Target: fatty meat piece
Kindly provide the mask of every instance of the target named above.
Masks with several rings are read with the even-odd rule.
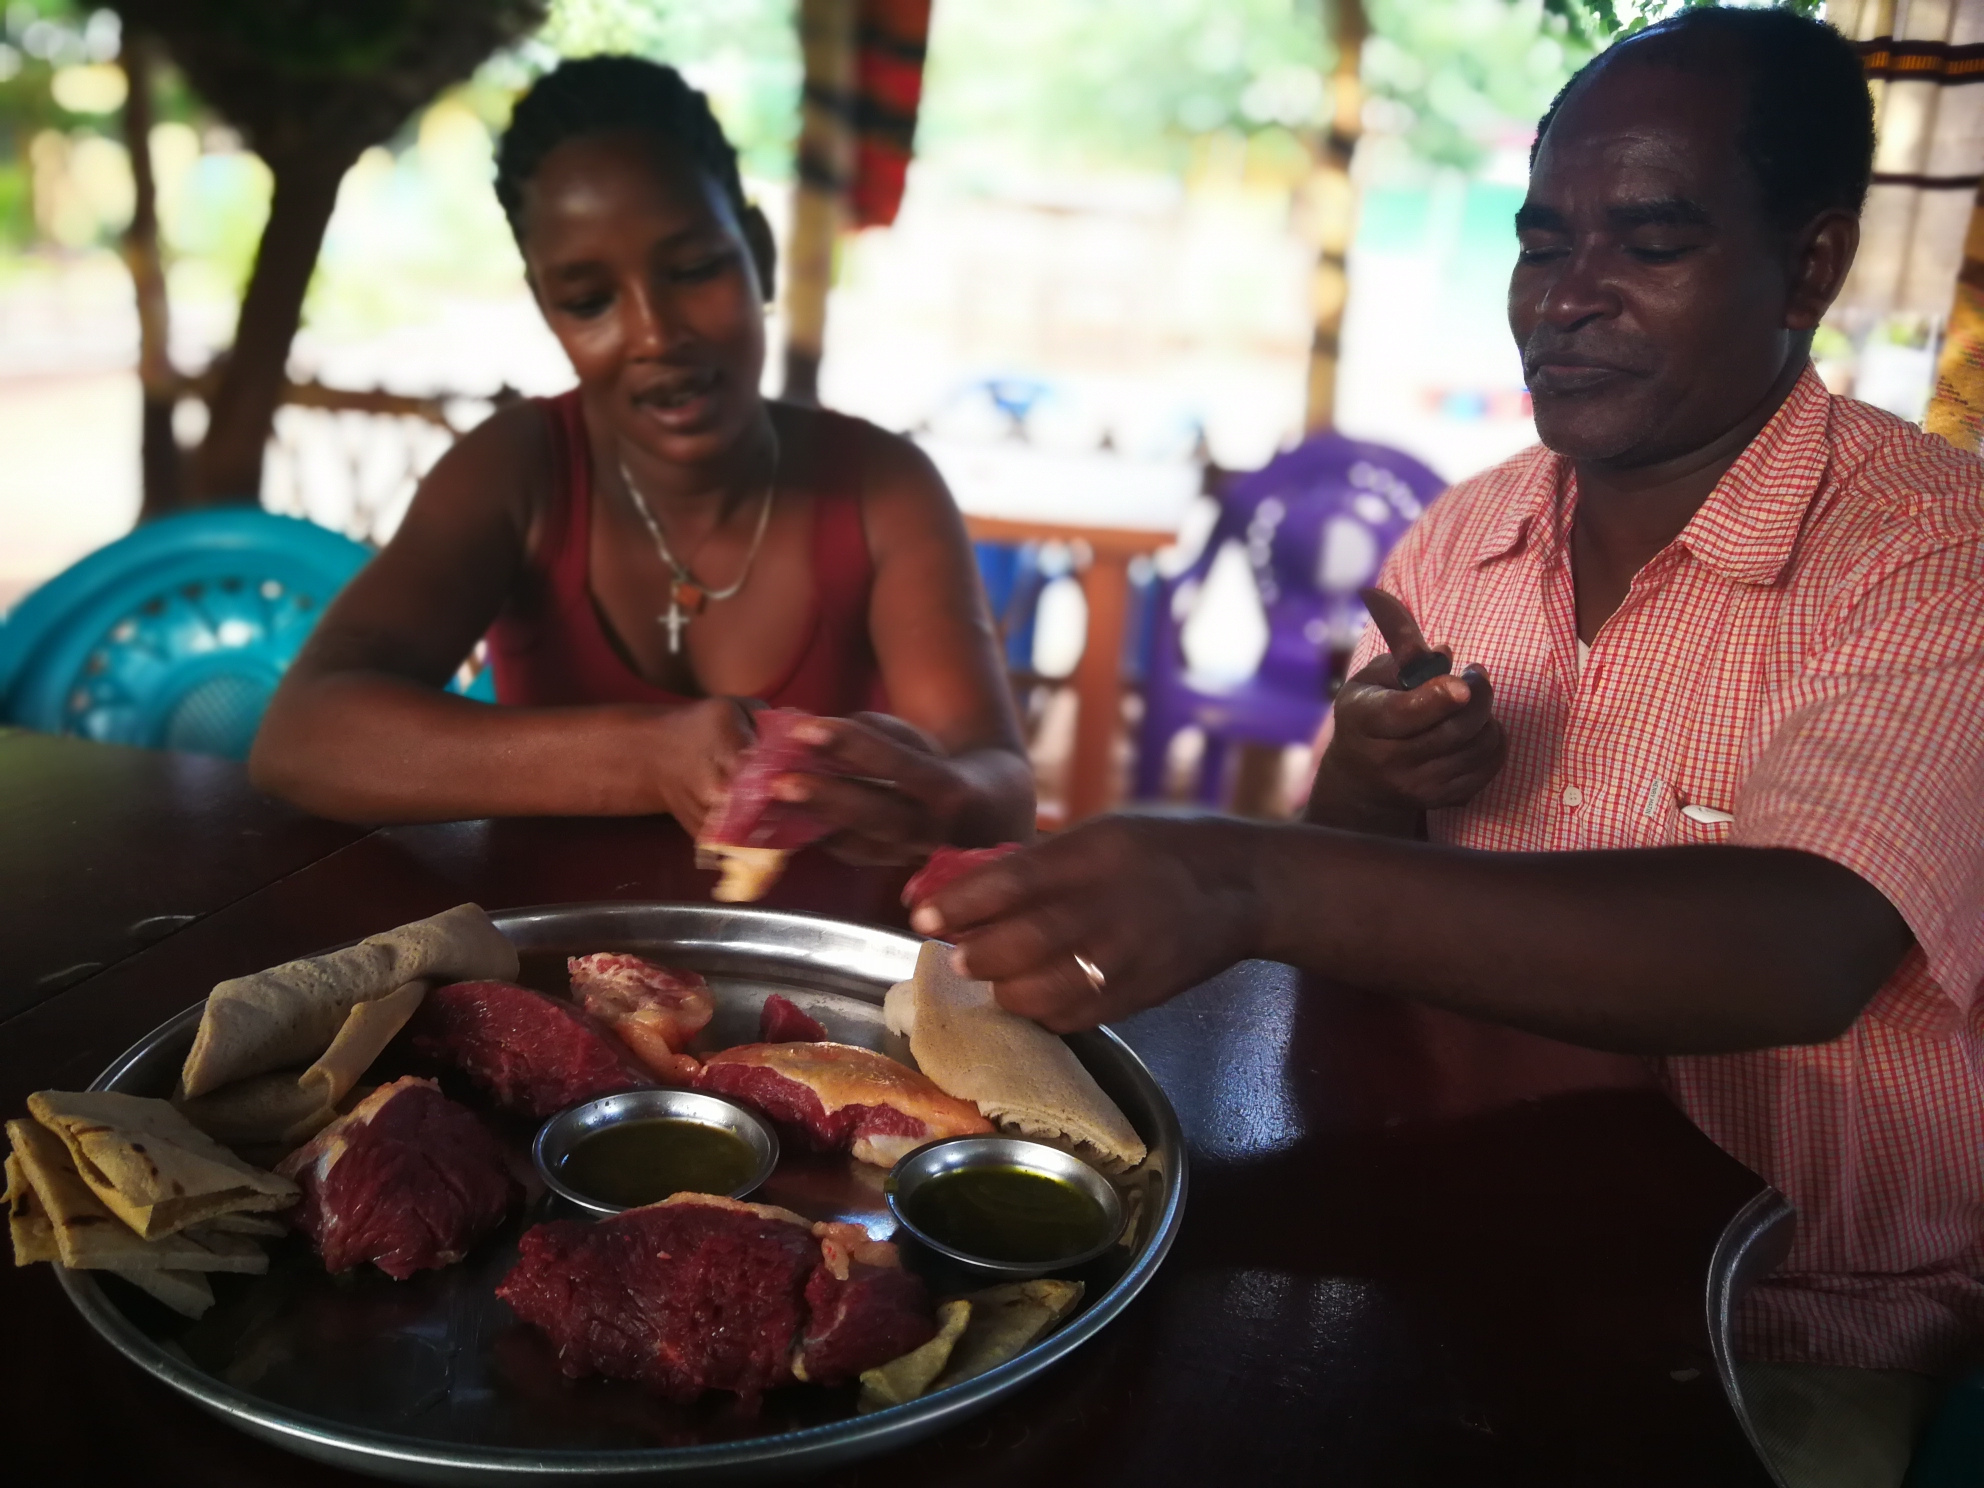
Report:
[[[901,903],[912,908],[937,894],[951,883],[982,865],[996,861],[1022,848],[1022,843],[1011,842],[983,848],[969,849],[941,846],[934,850],[928,860],[905,884],[901,894]]]
[[[760,1041],[765,1043],[824,1042],[829,1038],[825,1027],[782,995],[774,993],[767,998],[761,1009],[760,1028]]]
[[[413,1048],[420,1054],[458,1067],[504,1107],[541,1119],[593,1098],[656,1084],[651,1075],[606,1027],[575,1005],[506,981],[452,983],[429,992],[409,1026]]]
[[[873,1050],[834,1042],[787,1042],[741,1045],[712,1054],[704,1064],[698,1086],[742,1101],[798,1135],[817,1151],[848,1150],[857,1160],[887,1168],[915,1147],[935,1138],[991,1132],[994,1128],[972,1104],[951,1098],[918,1072]]]
[[[630,954],[603,952],[568,959],[571,991],[586,1012],[604,1023],[623,1041],[642,1064],[667,1083],[692,1085],[700,1062],[684,1052],[690,1040],[708,1024],[714,1014],[714,1002],[705,979],[693,972],[678,971]]]
[[[333,1274],[369,1261],[397,1280],[455,1263],[496,1226],[521,1194],[496,1140],[471,1111],[445,1098],[431,1081],[408,1076],[380,1088],[282,1162],[277,1171],[299,1184],[303,1195],[294,1218]]]

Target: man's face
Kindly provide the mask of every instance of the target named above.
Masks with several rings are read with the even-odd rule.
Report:
[[[1658,59],[1614,61],[1568,99],[1542,142],[1517,224],[1521,250],[1510,284],[1508,317],[1523,358],[1540,438],[1552,449],[1575,458],[1631,469],[1682,456],[1711,442],[1755,410],[1783,371],[1794,344],[1786,322],[1792,275],[1784,243],[1764,217],[1758,184],[1736,148],[1743,101],[1741,82],[1720,66],[1668,51]]]

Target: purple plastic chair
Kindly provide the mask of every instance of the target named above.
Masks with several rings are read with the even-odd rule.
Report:
[[[1179,730],[1195,725],[1206,738],[1195,795],[1205,805],[1219,804],[1228,746],[1240,742],[1280,747],[1311,742],[1329,709],[1334,656],[1352,646],[1366,617],[1356,591],[1373,580],[1392,546],[1446,483],[1417,460],[1391,448],[1324,433],[1277,457],[1261,470],[1234,479],[1220,496],[1221,512],[1203,551],[1191,568],[1160,585],[1145,684],[1145,712],[1140,731],[1134,790],[1140,800],[1162,796],[1169,743]],[[1183,623],[1217,555],[1230,540],[1242,544],[1251,564],[1270,633],[1267,648],[1255,676],[1236,685],[1220,685],[1190,676],[1181,642]]]

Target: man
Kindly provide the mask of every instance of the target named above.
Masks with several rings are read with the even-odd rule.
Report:
[[[1703,1130],[1785,1192],[1800,1211],[1796,1250],[1742,1319],[1751,1410],[1791,1482],[1896,1485],[1936,1382],[1984,1346],[1984,1045],[1976,994],[1984,966],[1984,466],[1890,415],[1828,394],[1808,364],[1810,336],[1851,266],[1873,150],[1870,102],[1853,49],[1832,30],[1783,12],[1698,10],[1616,45],[1571,82],[1540,127],[1509,301],[1543,444],[1446,493],[1394,553],[1371,605],[1392,653],[1368,636],[1336,707],[1305,826],[1105,818],[957,882],[918,911],[918,928],[957,939],[962,963],[1011,1007],[1064,1031],[1136,1011],[1254,955],[1594,1048],[1657,1056],[1669,1090]],[[1425,649],[1420,627],[1474,666],[1407,691],[1396,684]]]

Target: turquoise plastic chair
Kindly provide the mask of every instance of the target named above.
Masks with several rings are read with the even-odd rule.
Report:
[[[160,518],[85,558],[26,597],[0,627],[0,720],[42,731],[105,742],[246,758],[270,696],[327,603],[372,555],[367,546],[306,521],[245,507]],[[486,671],[471,691],[493,700]]]

